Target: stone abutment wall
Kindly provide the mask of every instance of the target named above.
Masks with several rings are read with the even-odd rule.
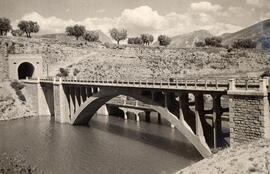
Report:
[[[269,120],[269,105],[268,94],[266,86],[266,79],[261,79],[259,91],[255,92],[256,91],[244,91],[233,89],[228,91],[229,97],[229,108],[230,114],[229,112],[230,128],[230,145],[234,145],[236,143],[246,142],[257,139],[266,138],[270,138],[270,134],[269,129],[270,129]]]

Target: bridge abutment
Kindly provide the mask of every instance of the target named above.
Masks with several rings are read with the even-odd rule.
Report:
[[[235,86],[234,80],[230,80],[230,88],[228,92],[229,98],[229,110],[230,132],[230,145],[232,146],[236,143],[245,142],[256,139],[265,138],[270,138],[269,126],[269,106],[268,95],[266,85],[266,79],[260,79],[260,87],[259,91],[238,90]]]

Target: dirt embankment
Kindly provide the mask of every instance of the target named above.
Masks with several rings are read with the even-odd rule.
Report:
[[[23,95],[20,90],[15,91],[10,85],[10,82],[6,81],[8,82],[1,82],[0,85],[0,121],[7,120],[15,119],[20,118],[26,118],[34,115],[36,114],[32,112],[31,107],[31,106],[27,104]]]
[[[175,48],[153,47],[125,45],[117,46],[110,44],[94,43],[79,41],[62,41],[58,39],[38,38],[10,37],[0,37],[0,43],[7,43],[7,49],[10,54],[33,54],[40,53],[43,58],[44,72],[46,72],[48,66],[49,75],[53,76],[58,73],[61,66],[63,68],[68,67],[71,77],[75,69],[79,70],[77,76],[87,78],[114,78],[112,79],[127,78],[131,79],[134,78],[139,79],[179,78],[192,76],[221,75],[229,75],[242,72],[244,74],[250,71],[254,71],[263,70],[269,68],[269,64],[270,54],[261,50],[233,50],[229,51],[224,48]]]
[[[218,153],[213,155],[213,157],[204,159],[199,162],[192,165],[180,171],[175,173],[176,174],[217,174],[252,174],[250,173],[259,174],[270,174],[270,140],[260,140],[247,144],[238,145],[235,147],[228,148],[218,152]]]
[[[104,48],[94,49],[90,54],[85,56],[81,61],[69,67],[69,71],[72,73],[77,68],[80,72],[77,76],[93,78],[120,78],[133,79],[131,78],[150,79],[148,80],[163,78],[180,78],[194,76],[194,77],[203,76],[220,75],[222,76],[236,74],[241,72],[244,73],[251,71],[256,71],[269,68],[270,55],[268,53],[261,50],[233,50],[229,52],[223,48],[197,48],[175,49],[165,48],[139,47],[124,47],[121,49]]]

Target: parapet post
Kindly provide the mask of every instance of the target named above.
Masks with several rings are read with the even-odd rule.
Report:
[[[229,90],[231,91],[235,91],[236,87],[235,84],[235,79],[229,79]]]

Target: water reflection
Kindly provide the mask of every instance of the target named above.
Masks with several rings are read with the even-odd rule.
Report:
[[[124,120],[120,118],[114,117],[95,116],[91,122],[90,127],[73,126],[66,124],[58,124],[48,118],[34,118],[26,120],[18,120],[0,123],[0,136],[2,140],[0,144],[0,153],[18,150],[22,152],[30,162],[36,164],[44,171],[48,173],[100,173],[98,174],[117,173],[133,174],[142,173],[171,173],[176,171],[201,159],[201,157],[192,145],[175,129],[166,126],[144,122],[136,122],[132,120]]]

